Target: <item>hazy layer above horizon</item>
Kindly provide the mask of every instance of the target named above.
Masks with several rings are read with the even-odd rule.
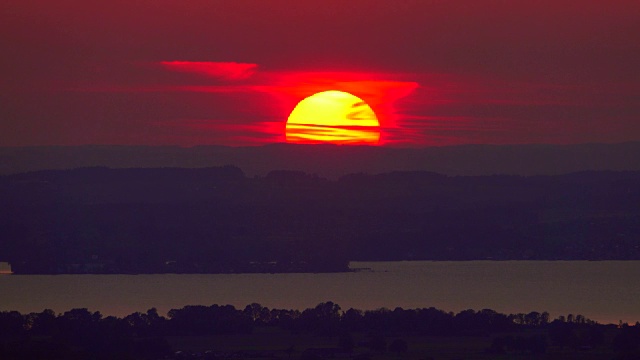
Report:
[[[490,175],[494,174],[529,175],[552,175],[591,170],[640,170],[640,142],[610,144],[546,145],[468,145],[422,148],[399,148],[358,146],[272,144],[256,147],[199,146],[189,148],[174,146],[122,146],[112,145],[8,147],[0,147],[0,175],[48,169],[67,169],[83,167],[103,166],[115,168],[179,167],[192,168],[229,165],[239,166],[248,176],[263,175],[273,170],[295,170],[330,178],[335,178],[346,174],[362,172],[371,174],[393,171],[432,171],[447,175]]]

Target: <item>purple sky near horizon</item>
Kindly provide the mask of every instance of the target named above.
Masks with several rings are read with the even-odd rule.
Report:
[[[397,0],[307,0],[224,0],[86,1],[4,0],[0,8],[0,146],[111,144],[136,145],[257,145],[284,141],[284,124],[295,103],[316,91],[335,89],[349,91],[368,102],[380,118],[383,146],[417,146],[468,144],[574,143],[640,141],[640,1],[605,1]]]

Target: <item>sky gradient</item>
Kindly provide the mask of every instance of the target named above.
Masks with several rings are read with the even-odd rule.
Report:
[[[490,144],[622,142],[640,140],[640,1],[506,1],[474,0],[446,1],[308,0],[231,0],[79,1],[3,0],[0,9],[0,120],[0,146],[111,144],[134,145],[258,145],[285,141],[285,120],[298,101],[319,91],[338,90],[350,92],[368,102],[381,123],[381,144],[392,146],[422,146],[468,144]]]

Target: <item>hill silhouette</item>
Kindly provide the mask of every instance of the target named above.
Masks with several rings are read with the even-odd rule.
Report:
[[[640,259],[640,172],[583,172],[553,176],[447,176],[431,172],[392,172],[375,175],[351,174],[332,180],[297,171],[273,171],[262,177],[248,177],[236,166],[192,169],[176,168],[134,169],[89,168],[30,172],[0,177],[0,239],[1,261],[9,261],[16,273],[69,273],[256,272],[347,271],[349,260],[363,260],[580,259]]]
[[[401,148],[366,146],[358,146],[279,144],[251,147],[201,146],[187,148],[172,146],[110,146],[102,145],[22,147],[0,147],[0,174],[11,174],[37,170],[105,166],[113,168],[146,168],[169,167],[196,168],[221,166],[232,164],[243,169],[248,176],[264,176],[270,171],[283,169],[306,172],[333,179],[352,173],[362,172],[371,174],[395,171],[432,171],[447,175],[472,176],[502,174],[530,176],[535,175],[556,175],[582,171],[623,170],[640,171],[640,142],[611,144],[541,145],[468,145],[420,148]]]

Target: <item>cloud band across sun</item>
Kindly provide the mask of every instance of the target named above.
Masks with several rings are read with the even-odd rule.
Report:
[[[380,136],[379,122],[375,113],[365,101],[347,92],[332,90],[315,93],[300,101],[288,117],[286,128],[286,142],[303,143],[318,143],[353,144],[378,144]]]
[[[637,104],[618,94],[633,91],[632,84],[561,84],[538,82],[519,83],[486,77],[448,74],[371,71],[321,71],[272,69],[255,63],[168,60],[160,62],[129,62],[87,67],[95,77],[91,82],[80,82],[70,78],[41,87],[49,96],[37,96],[48,101],[41,106],[30,108],[30,118],[45,119],[52,114],[71,125],[40,130],[41,143],[60,143],[64,131],[76,134],[73,144],[90,143],[164,145],[168,144],[185,146],[204,145],[254,146],[287,141],[287,118],[300,101],[317,93],[332,90],[350,93],[369,105],[379,121],[379,127],[370,140],[378,138],[377,145],[412,147],[470,144],[570,143],[632,140],[637,132]],[[349,143],[349,138],[322,124],[304,130],[337,143]],[[296,129],[289,125],[289,136]],[[10,104],[16,108],[21,103],[17,101]],[[15,140],[5,143],[22,144]],[[361,141],[370,145],[374,141]],[[22,96],[15,92],[10,96]]]
[[[379,144],[384,137],[385,129],[397,128],[400,115],[395,105],[398,100],[408,96],[418,87],[418,83],[401,79],[402,75],[394,74],[355,72],[292,71],[257,71],[259,65],[255,64],[228,62],[208,62],[164,61],[160,63],[165,69],[172,71],[198,73],[211,79],[212,84],[203,86],[180,85],[175,87],[176,91],[206,92],[222,94],[229,94],[241,92],[258,96],[268,95],[276,105],[262,109],[266,134],[281,134],[272,140],[276,142],[288,141],[309,143],[326,142],[340,144]],[[343,111],[319,104],[311,111],[326,113],[322,121],[315,120],[310,123],[304,123],[303,117],[294,116],[297,120],[291,121],[292,110],[297,114],[310,109],[299,106],[300,102],[309,99],[312,95],[330,91],[339,94],[347,94],[365,105],[355,111],[331,115],[332,111]],[[353,120],[366,109],[366,123]],[[211,131],[216,129],[216,119],[211,119]],[[239,107],[239,113],[247,110]]]

